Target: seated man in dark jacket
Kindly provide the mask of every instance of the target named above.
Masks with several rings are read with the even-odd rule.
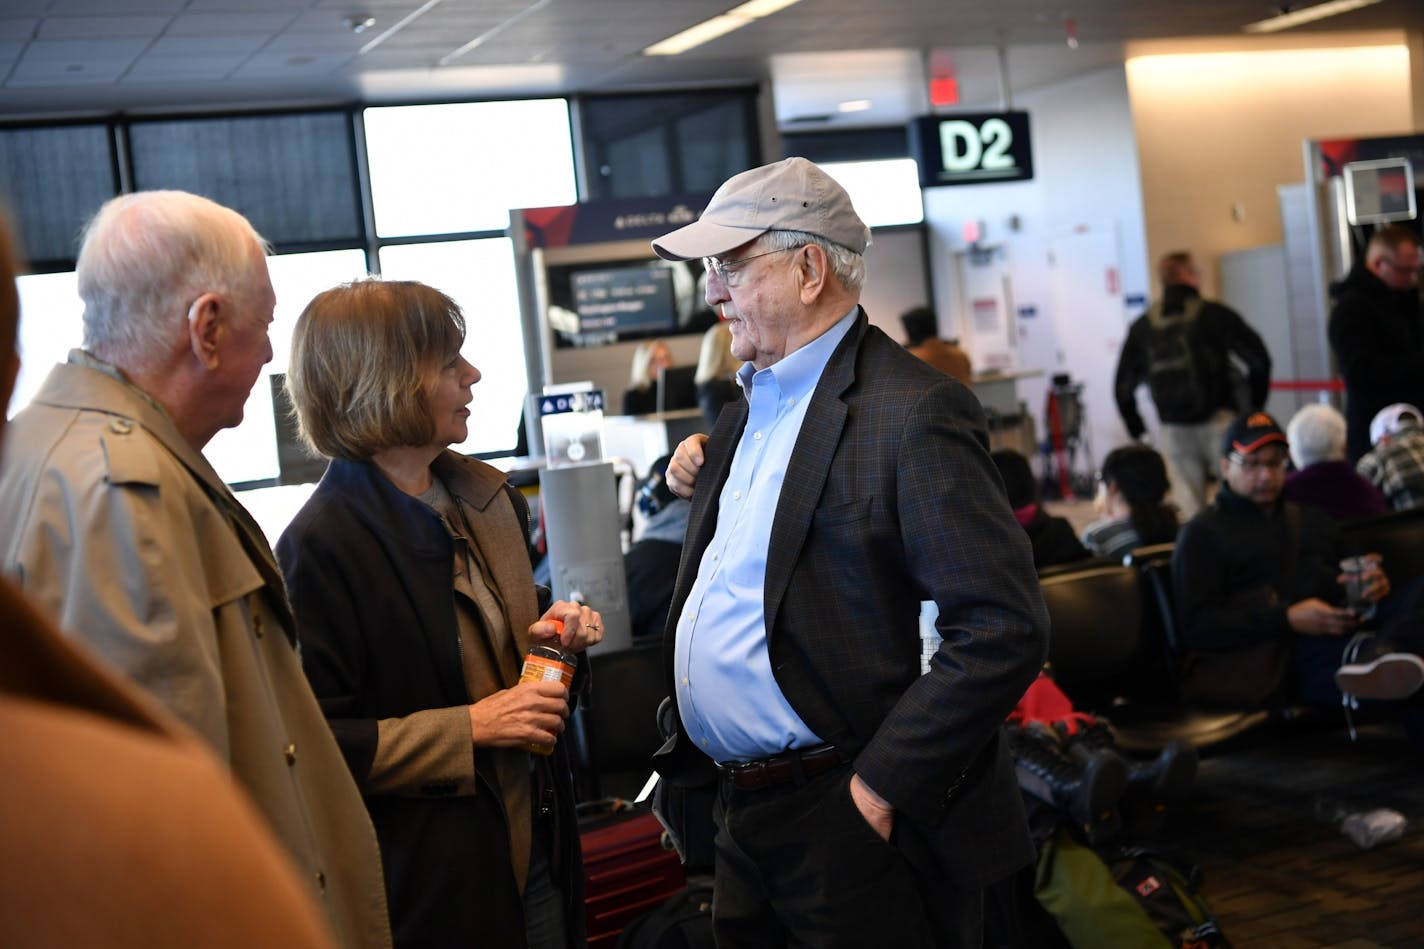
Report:
[[[1269,415],[1260,411],[1237,418],[1226,434],[1221,465],[1223,484],[1214,503],[1187,523],[1180,535],[1172,562],[1180,632],[1188,653],[1183,691],[1189,702],[1242,706],[1290,700],[1313,704],[1339,704],[1342,690],[1360,698],[1399,699],[1416,692],[1424,682],[1424,663],[1417,655],[1389,651],[1379,640],[1352,642],[1362,620],[1346,606],[1339,560],[1344,555],[1334,523],[1323,513],[1282,499],[1288,455],[1286,435]],[[1389,580],[1377,560],[1371,560],[1358,602],[1377,603],[1389,593]],[[1390,638],[1403,631],[1396,624],[1387,628]]]

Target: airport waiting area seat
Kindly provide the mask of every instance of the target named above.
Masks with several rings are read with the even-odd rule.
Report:
[[[1080,710],[1105,718],[1113,725],[1119,747],[1130,752],[1151,753],[1176,740],[1203,749],[1225,742],[1268,722],[1273,713],[1262,710],[1217,711],[1188,708],[1180,703],[1177,693],[1177,645],[1170,596],[1170,561],[1173,544],[1137,550],[1122,563],[1094,560],[1042,573],[1040,583],[1050,619],[1049,669],[1056,682]]]
[[[591,686],[571,718],[569,730],[574,742],[576,790],[580,802],[591,802],[606,798],[634,799],[651,774],[651,758],[662,742],[657,725],[657,708],[667,692],[661,645],[656,643],[611,651],[598,651],[585,657],[590,666]]]
[[[1043,569],[1038,576],[1050,619],[1049,671],[1078,708],[1111,721],[1121,749],[1150,754],[1176,739],[1204,751],[1271,723],[1302,718],[1302,709],[1220,711],[1190,708],[1181,703],[1178,691],[1182,650],[1172,600],[1171,557],[1176,545],[1169,543],[1137,548],[1121,562],[1101,557]],[[592,689],[570,722],[581,800],[635,796],[650,775],[649,758],[662,743],[656,727],[656,709],[666,693],[661,644],[653,644],[591,655]],[[1340,526],[1348,550],[1380,553],[1396,587],[1411,579],[1424,578],[1424,510],[1409,510],[1346,522]]]

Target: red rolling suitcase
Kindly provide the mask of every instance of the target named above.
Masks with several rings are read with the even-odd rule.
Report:
[[[585,878],[586,922],[589,949],[613,949],[626,922],[657,907],[686,885],[686,875],[676,853],[662,846],[662,826],[646,807],[582,820],[581,840]]]

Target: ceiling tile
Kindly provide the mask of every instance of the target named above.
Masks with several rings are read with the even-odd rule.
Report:
[[[316,9],[305,11],[293,17],[291,22],[285,29],[290,32],[359,36],[363,36],[363,42],[380,32],[383,27],[379,18],[374,26],[364,31],[364,34],[356,34],[344,26],[343,22],[347,14],[341,11]]]
[[[33,37],[40,21],[36,18],[0,17],[0,40],[12,41],[25,41]]]
[[[370,37],[343,33],[294,33],[289,30],[277,35],[264,47],[264,51],[279,51],[288,53],[306,51],[321,53],[345,51],[353,54],[363,46]]]
[[[212,13],[229,14],[240,7],[242,13],[281,12],[292,14],[311,6],[312,0],[190,0],[183,8],[186,14],[201,13]]]
[[[158,56],[175,57],[211,55],[250,55],[262,47],[271,38],[266,34],[231,34],[211,36],[164,36],[154,42],[151,51]]]
[[[209,55],[186,57],[175,57],[148,55],[137,60],[123,76],[122,81],[146,81],[156,79],[222,79],[242,64],[246,57],[241,55]]]
[[[49,40],[105,38],[112,37],[155,37],[162,33],[172,20],[170,16],[152,15],[138,16],[49,16],[41,21],[37,38]]]
[[[963,51],[961,87],[997,95],[999,47],[1008,49],[1012,86],[1018,90],[1120,62],[1123,41],[1237,35],[1250,5],[1269,7],[1272,0],[1132,0],[995,0],[808,0],[677,58],[644,58],[640,49],[731,6],[737,0],[551,0],[534,10],[537,0],[442,0],[365,56],[354,55],[361,47],[426,4],[426,0],[0,0],[0,64],[18,58],[18,82],[63,84],[30,93],[6,92],[2,104],[7,115],[114,107],[200,107],[217,102],[273,102],[321,97],[335,89],[418,98],[519,94],[565,82],[560,92],[648,89],[757,81],[767,76],[773,55],[803,54],[833,63],[848,50],[896,49],[917,60],[931,47]],[[1424,0],[1394,0],[1293,32],[1285,41],[1363,29],[1424,31]],[[189,83],[124,78],[123,92],[78,84],[119,76],[140,53],[157,57],[133,70],[172,71],[172,60],[210,58],[240,65],[223,77]],[[922,83],[895,70],[863,72],[853,68],[824,81],[834,87],[812,90],[812,99],[849,98],[900,82],[918,96]],[[446,69],[431,68],[440,58],[493,29],[497,34]],[[344,16],[365,12],[379,21],[368,31],[354,35],[341,24]],[[777,78],[776,109],[800,112],[789,99],[799,94]],[[1071,16],[1082,46],[1066,50],[1067,18]],[[163,44],[148,53],[125,44],[159,36]],[[506,27],[510,19],[533,9],[531,14]]]
[[[270,34],[279,32],[288,26],[294,18],[293,14],[277,12],[261,13],[225,14],[185,14],[174,18],[166,34],[172,36],[197,36],[233,34]]]
[[[114,82],[129,65],[130,61],[114,59],[106,60],[89,60],[81,62],[68,62],[62,59],[33,58],[27,55],[18,62],[7,82],[7,86],[35,84],[85,84]]]
[[[234,79],[249,76],[261,78],[275,78],[281,76],[327,75],[340,68],[352,58],[349,54],[337,53],[315,53],[298,55],[288,54],[277,54],[269,50],[264,51],[245,60],[234,73]]]
[[[362,0],[354,4],[360,10],[372,13],[391,22],[414,12],[424,5],[424,0]],[[353,0],[318,0],[309,7],[313,9],[338,10],[349,14],[353,9]],[[457,0],[445,0],[445,3],[457,2]],[[439,9],[439,4],[431,9]]]
[[[352,61],[362,70],[383,70],[406,69],[431,70],[440,58],[450,51],[451,47],[447,45],[406,49],[388,49],[383,45]]]
[[[127,63],[144,51],[149,44],[149,40],[142,38],[126,37],[124,38],[47,40],[34,40],[27,45],[23,59],[27,61],[60,61],[78,63],[89,61],[117,61]]]
[[[188,0],[53,0],[48,11],[53,16],[111,15],[124,16],[155,14],[175,14],[182,11]]]

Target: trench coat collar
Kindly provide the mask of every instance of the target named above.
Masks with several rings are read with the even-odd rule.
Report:
[[[55,366],[32,401],[56,407],[104,414],[142,427],[190,472],[228,519],[251,562],[263,580],[270,604],[289,639],[295,642],[295,627],[283,580],[270,545],[259,526],[212,467],[208,460],[182,436],[166,410],[153,398],[123,377],[119,369],[78,348],[70,352],[68,362]]]

